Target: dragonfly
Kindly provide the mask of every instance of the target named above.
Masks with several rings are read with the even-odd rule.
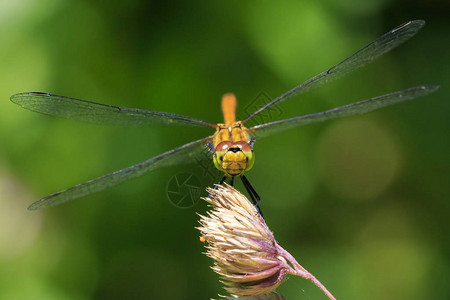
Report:
[[[222,98],[222,108],[224,123],[217,124],[192,117],[171,113],[141,109],[112,106],[79,99],[39,92],[29,92],[16,94],[10,97],[11,101],[26,109],[43,114],[99,124],[126,126],[142,126],[151,125],[206,127],[216,130],[214,134],[178,147],[134,165],[82,183],[47,196],[31,204],[28,209],[33,210],[55,206],[114,186],[123,182],[143,175],[159,168],[193,162],[199,153],[206,149],[210,150],[214,166],[224,173],[219,185],[229,178],[232,184],[235,177],[240,177],[255,204],[259,204],[260,198],[244,174],[251,169],[255,161],[253,149],[256,140],[296,127],[343,117],[367,113],[390,105],[428,95],[438,89],[439,85],[422,85],[367,99],[327,110],[269,122],[246,128],[245,124],[259,114],[266,112],[287,101],[345,75],[375,60],[382,55],[390,51],[414,36],[426,23],[422,20],[413,20],[400,25],[373,41],[329,69],[305,81],[263,105],[240,121],[236,121],[236,97],[232,94],[225,94]]]

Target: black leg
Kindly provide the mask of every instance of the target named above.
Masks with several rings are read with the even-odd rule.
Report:
[[[230,187],[231,185],[233,188],[234,184],[234,177],[231,177],[230,183]]]
[[[241,175],[241,179],[243,184],[247,191],[250,196],[251,200],[254,205],[256,205],[256,201],[251,191],[248,186],[248,180],[245,180]]]
[[[260,215],[263,217],[263,215],[259,205],[261,201],[260,196],[259,196],[251,185],[247,178],[243,175],[240,176],[243,184],[250,196],[252,202],[257,209]]]
[[[243,181],[244,185],[249,193],[250,195],[251,193],[252,200],[255,205],[259,205],[261,201],[260,197],[254,189],[248,180],[244,175],[241,175],[242,183]],[[255,197],[257,201],[254,201],[253,195]]]
[[[223,176],[221,180],[219,181],[217,185],[215,185],[214,189],[217,189],[219,185],[222,185],[225,181],[227,177],[228,176]]]

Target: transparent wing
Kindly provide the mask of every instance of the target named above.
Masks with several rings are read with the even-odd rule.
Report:
[[[263,111],[288,100],[295,96],[302,94],[306,92],[347,74],[373,61],[382,55],[390,51],[404,42],[416,34],[424,25],[426,21],[420,20],[414,20],[403,24],[397,27],[370,43],[339,63],[328,70],[321,73],[297,86],[267,103],[252,113],[243,120],[244,123],[257,115]]]
[[[321,112],[304,115],[299,116],[258,125],[248,129],[249,133],[256,138],[262,138],[291,128],[317,122],[321,122],[332,119],[354,115],[367,113],[396,103],[425,96],[437,90],[440,87],[436,85],[427,85],[425,86],[419,86],[400,91],[368,99]]]
[[[29,110],[44,114],[60,117],[99,124],[136,126],[155,125],[207,126],[215,128],[216,124],[211,123],[192,117],[169,113],[140,109],[119,107],[73,98],[37,92],[30,92],[26,93],[21,93],[11,96],[11,101]]]
[[[162,167],[192,162],[198,154],[205,149],[205,144],[213,138],[210,136],[178,147],[140,163],[112,173],[90,180],[67,189],[47,196],[31,204],[27,209],[32,210],[54,206],[109,188],[130,179],[138,177],[156,169]]]

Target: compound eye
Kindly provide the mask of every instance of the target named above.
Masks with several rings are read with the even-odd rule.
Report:
[[[219,143],[216,147],[215,151],[219,153],[222,152],[226,152],[229,148],[230,147],[232,146],[232,143],[228,141],[224,141],[224,142]]]
[[[239,147],[243,152],[251,152],[252,150],[250,145],[249,144],[249,143],[242,141],[237,141],[239,142],[235,142],[234,145]]]

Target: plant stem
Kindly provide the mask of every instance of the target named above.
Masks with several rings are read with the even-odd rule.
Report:
[[[304,268],[298,263],[292,255],[281,247],[282,246],[277,245],[278,250],[280,255],[284,257],[293,267],[294,268],[291,273],[291,274],[295,275],[300,276],[311,281],[325,293],[328,298],[332,300],[336,300],[336,299],[327,289],[323,284]]]

